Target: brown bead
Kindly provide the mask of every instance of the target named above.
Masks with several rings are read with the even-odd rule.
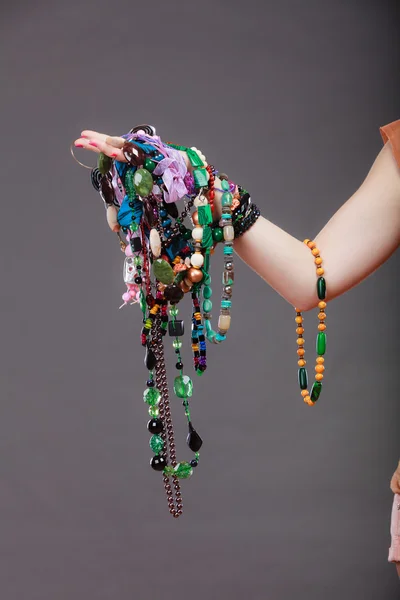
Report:
[[[128,163],[129,163],[133,166],[143,166],[146,156],[145,152],[133,142],[125,142],[122,149],[123,154]]]
[[[179,284],[179,286],[184,293],[190,292],[191,286],[187,285],[185,281],[186,280],[182,280]]]
[[[197,226],[199,223],[198,212],[197,210],[192,214],[192,218],[193,224]]]
[[[188,270],[186,274],[188,279],[192,282],[195,283],[199,283],[203,278],[203,272],[199,269],[193,267]]]

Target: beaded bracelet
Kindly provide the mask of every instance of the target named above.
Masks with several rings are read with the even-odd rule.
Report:
[[[319,311],[318,318],[319,320],[316,347],[317,356],[315,370],[315,380],[309,393],[308,388],[308,378],[307,371],[305,367],[306,363],[304,346],[304,329],[302,313],[296,309],[296,314],[295,321],[297,325],[296,332],[298,336],[297,343],[298,364],[299,368],[298,373],[298,379],[302,395],[305,403],[311,406],[313,406],[319,398],[322,390],[322,385],[323,375],[325,368],[324,363],[325,361],[324,356],[326,349],[326,323],[325,325],[327,303],[325,302],[326,294],[326,285],[320,252],[313,241],[307,239],[303,241],[310,249],[314,257],[314,261],[316,266],[317,282],[317,293],[319,300],[318,307]]]

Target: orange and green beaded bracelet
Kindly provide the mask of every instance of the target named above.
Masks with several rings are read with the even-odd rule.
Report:
[[[311,406],[315,404],[319,397],[322,389],[322,382],[325,368],[324,363],[325,361],[324,356],[326,349],[326,323],[325,325],[326,314],[325,310],[327,305],[325,301],[326,295],[326,285],[320,252],[313,241],[306,239],[304,242],[312,252],[316,266],[317,282],[317,292],[319,300],[318,306],[319,312],[318,317],[319,321],[316,345],[317,356],[315,370],[315,379],[310,393],[308,390],[308,377],[305,365],[306,365],[303,333],[304,335],[303,318],[301,312],[295,309],[297,314],[295,319],[297,326],[296,332],[298,336],[297,343],[298,364],[299,368],[298,375],[298,379],[302,395],[305,403]]]

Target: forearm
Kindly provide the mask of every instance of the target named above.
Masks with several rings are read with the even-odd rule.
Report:
[[[314,239],[319,249],[324,262],[325,276],[328,283],[328,301],[342,294],[356,285],[378,268],[398,247],[400,239],[400,172],[392,154],[390,146],[386,145],[379,154],[366,179],[360,188],[338,211]],[[300,310],[309,310],[318,304],[315,285],[315,266],[308,248],[300,241],[265,219],[260,218],[252,228],[243,236],[235,241],[235,249],[238,255],[283,297],[291,304]],[[313,233],[309,231],[304,233],[309,236]]]

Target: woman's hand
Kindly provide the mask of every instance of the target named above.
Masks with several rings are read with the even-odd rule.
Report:
[[[125,138],[114,136],[110,136],[95,131],[85,130],[81,132],[81,137],[74,141],[75,147],[83,148],[97,153],[102,153],[121,162],[127,162],[123,154],[122,149],[125,142]]]
[[[390,487],[393,493],[398,494],[400,494],[400,461],[399,464],[397,468],[392,477]]]

